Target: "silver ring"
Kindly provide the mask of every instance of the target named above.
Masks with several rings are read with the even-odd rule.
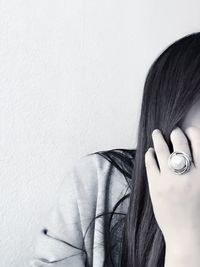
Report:
[[[168,165],[171,170],[175,173],[181,175],[179,174],[183,174],[189,171],[191,167],[192,159],[192,157],[186,153],[182,151],[176,152],[178,151],[173,151],[175,152],[171,153],[168,159]]]

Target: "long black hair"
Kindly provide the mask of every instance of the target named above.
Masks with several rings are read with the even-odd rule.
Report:
[[[193,104],[200,98],[200,32],[196,32],[185,36],[176,41],[161,53],[151,66],[145,81],[141,108],[141,112],[138,131],[136,155],[135,156],[135,164],[133,172],[134,184],[131,188],[130,203],[125,222],[121,266],[126,267],[159,267],[164,266],[165,254],[165,245],[164,238],[154,216],[148,185],[144,159],[144,154],[150,146],[153,147],[153,143],[151,135],[152,131],[157,128],[160,129],[168,145],[171,152],[173,152],[173,147],[170,138],[170,134],[176,126],[182,127],[182,122]]]
[[[151,134],[153,130],[157,128],[161,130],[171,152],[173,152],[173,147],[170,138],[171,131],[177,126],[181,127],[184,119],[191,107],[200,97],[200,31],[187,35],[176,41],[167,47],[157,58],[150,67],[145,81],[144,86],[139,125],[137,135],[137,148],[128,150],[118,149],[110,151],[104,151],[94,152],[103,156],[122,172],[125,176],[131,178],[127,180],[127,187],[131,188],[131,193],[124,196],[115,206],[112,212],[106,212],[95,217],[93,221],[101,216],[110,216],[105,227],[105,259],[104,266],[121,267],[164,267],[165,255],[165,243],[164,238],[154,216],[152,204],[150,197],[147,179],[144,157],[145,153],[149,147],[153,145]],[[127,198],[129,198],[129,205],[127,214],[119,214],[115,212],[117,207]],[[119,247],[117,261],[113,251],[115,246],[113,243],[114,230],[121,234],[119,238],[115,240]],[[118,219],[114,227],[110,227],[115,214],[117,214]],[[119,230],[119,225],[121,228],[121,232]]]

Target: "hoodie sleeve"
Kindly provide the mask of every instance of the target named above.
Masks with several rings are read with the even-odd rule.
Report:
[[[83,238],[89,224],[95,215],[97,191],[98,184],[97,177],[97,172],[94,160],[92,155],[89,154],[79,159],[73,167],[68,173],[67,177],[62,181],[59,187],[56,203],[45,218],[45,224],[41,228],[36,238],[35,251],[34,256],[30,262],[30,267],[68,267],[66,266],[75,267],[89,266],[86,264],[88,259],[85,245],[87,245],[87,249],[92,251],[93,239],[93,233],[92,228],[88,231],[87,244],[85,242]]]
[[[68,173],[61,183],[57,192],[56,203],[44,218],[45,223],[42,225],[37,237],[35,247],[35,254],[31,262],[31,267],[103,267],[106,255],[105,250],[106,244],[105,231],[109,217],[99,215],[112,211],[115,205],[127,192],[127,184],[126,180],[121,172],[111,164],[111,162],[102,156],[95,153],[91,153],[79,158],[73,167]],[[115,212],[126,213],[128,208],[129,201],[123,202]]]

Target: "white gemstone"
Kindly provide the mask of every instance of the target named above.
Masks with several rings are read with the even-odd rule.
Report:
[[[174,155],[171,159],[171,163],[172,167],[176,169],[180,169],[184,168],[185,164],[185,160],[183,156],[177,155],[175,157]]]

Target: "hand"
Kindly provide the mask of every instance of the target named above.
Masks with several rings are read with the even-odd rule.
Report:
[[[170,138],[172,142],[174,151],[183,151],[192,156],[193,157],[193,162],[189,171],[189,172],[179,175],[173,172],[168,165],[168,157],[171,154],[167,145],[161,132],[153,131],[152,135],[154,147],[149,149],[145,154],[145,163],[147,174],[150,195],[153,207],[155,217],[165,239],[166,243],[170,243],[170,245],[185,245],[189,246],[193,244],[200,246],[200,129],[193,127],[189,127],[185,131],[191,143],[192,149],[192,155],[189,146],[188,141],[183,131],[179,128],[174,129],[170,134]],[[156,162],[155,155],[156,155],[158,162]]]

